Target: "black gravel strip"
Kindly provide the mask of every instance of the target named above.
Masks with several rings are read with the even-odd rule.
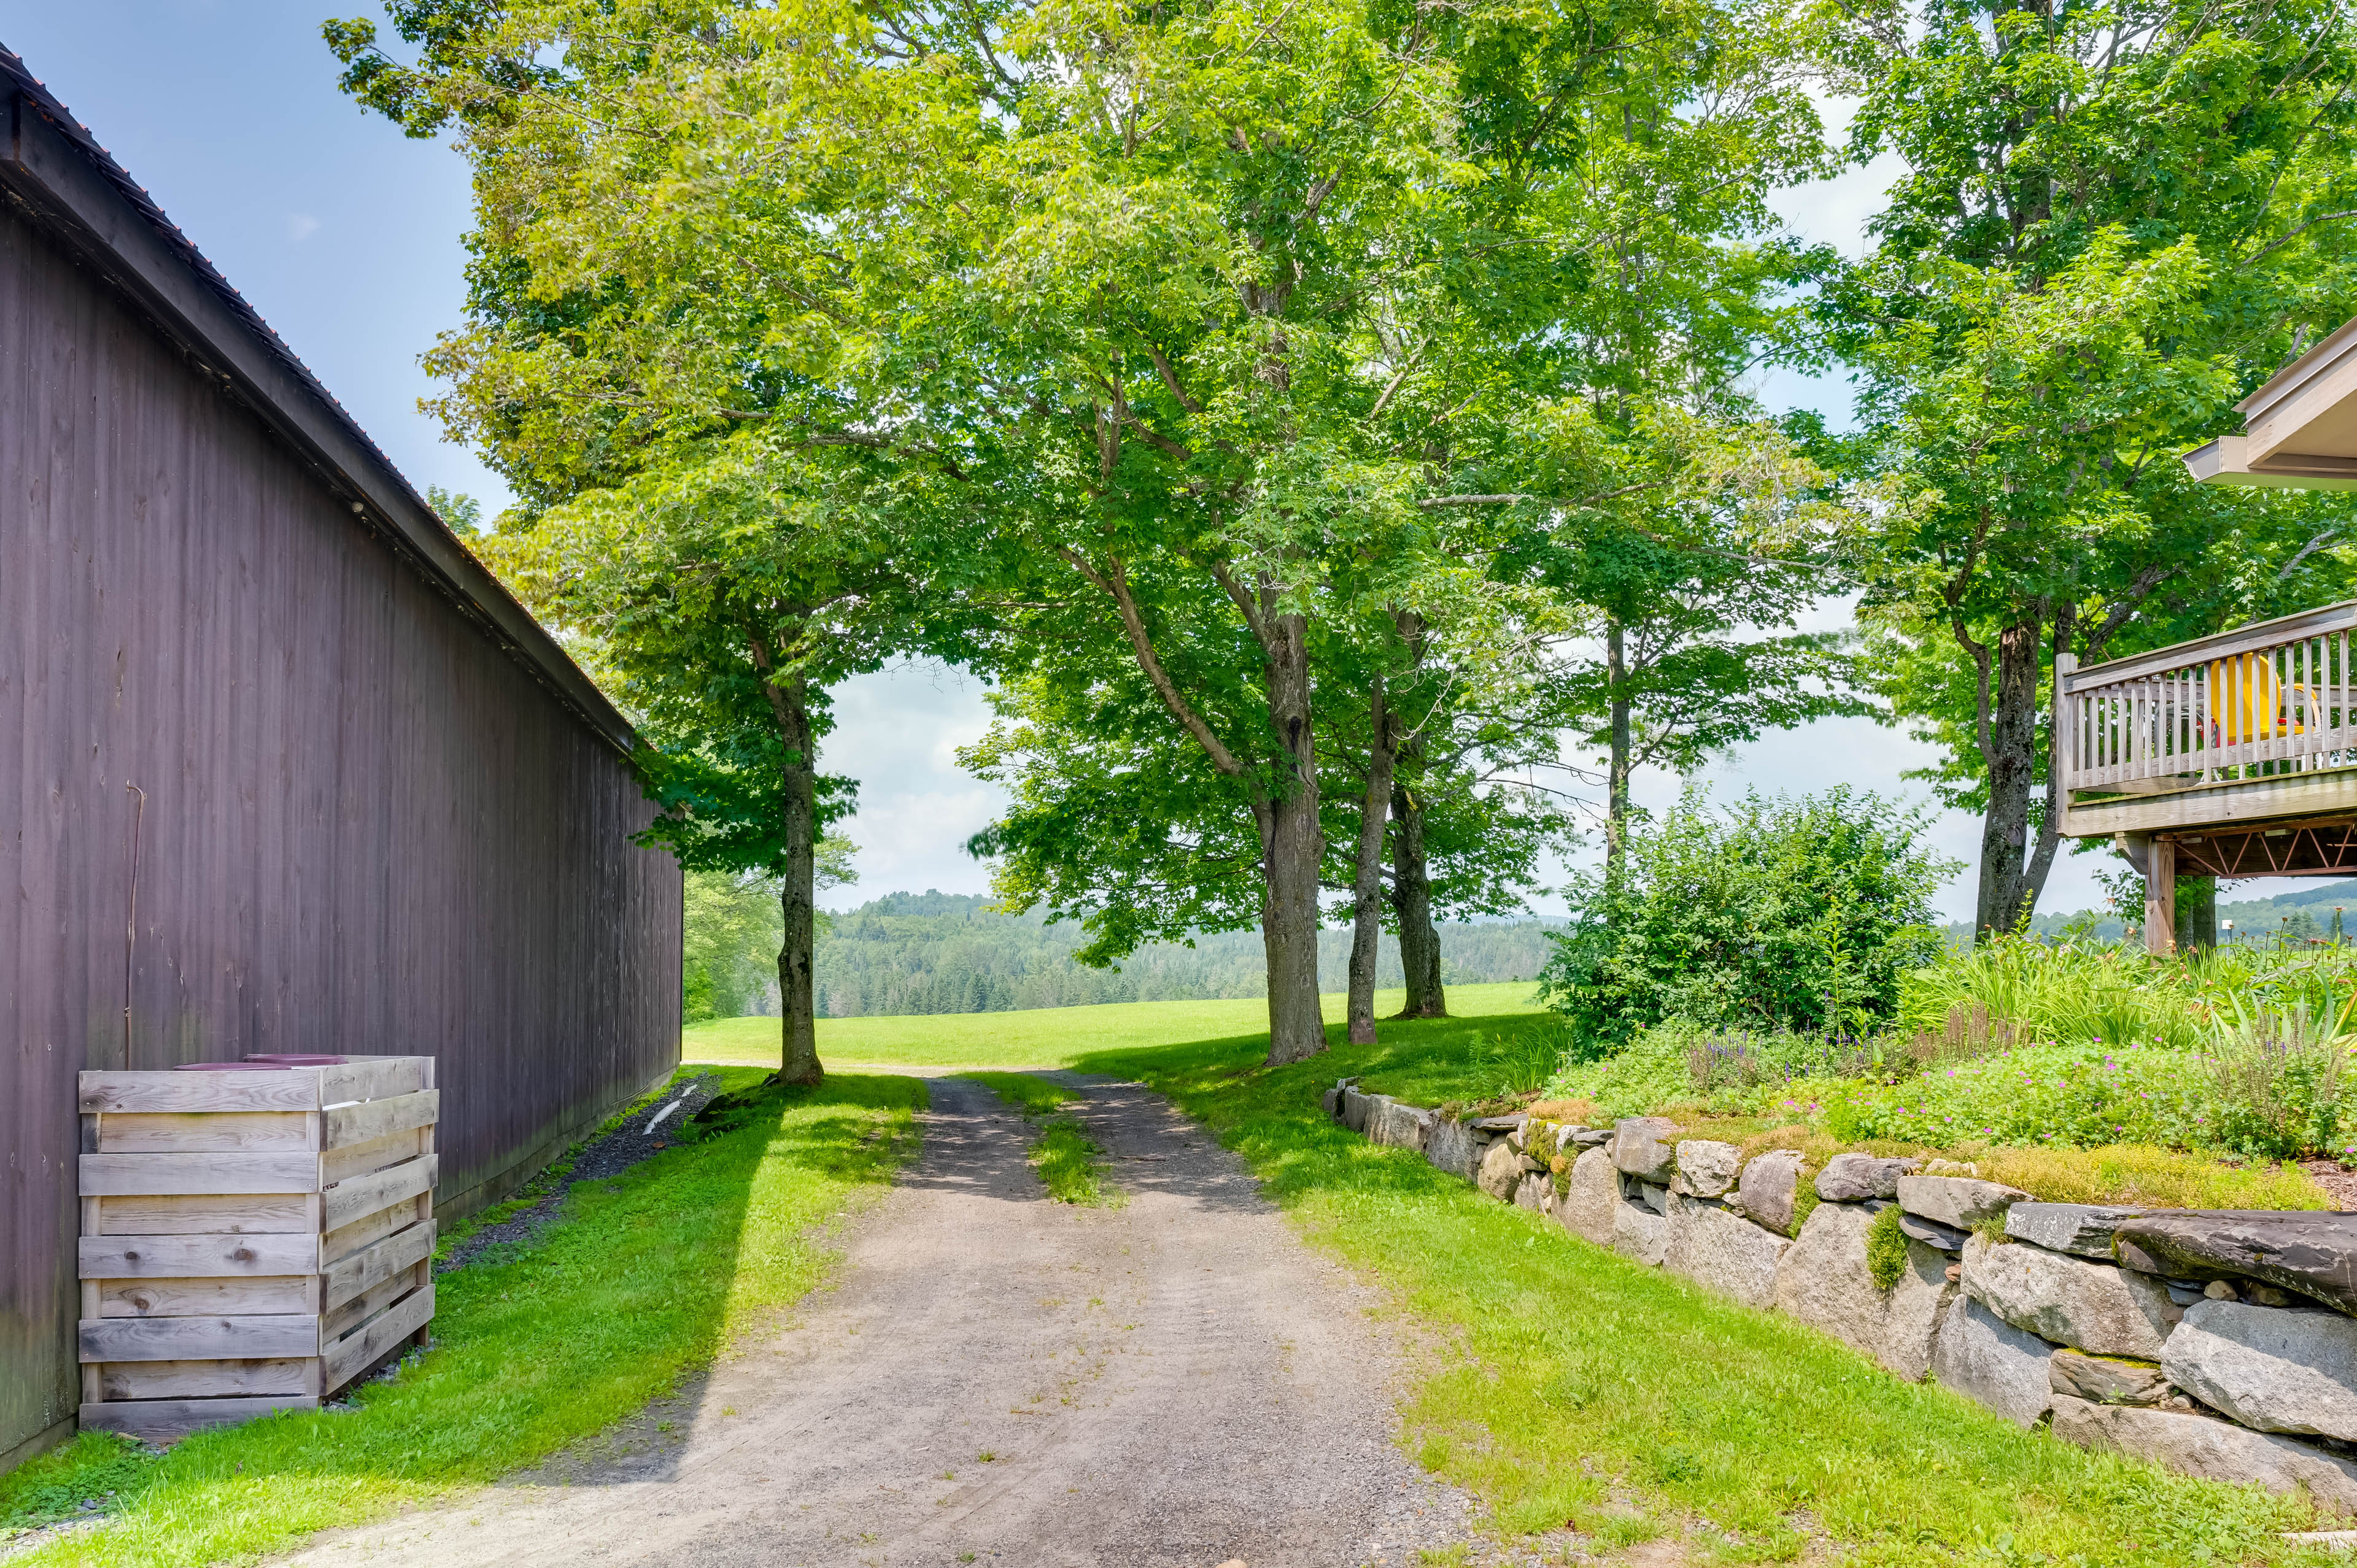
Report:
[[[677,1086],[664,1097],[638,1111],[611,1132],[589,1144],[574,1159],[571,1169],[529,1207],[495,1224],[484,1226],[453,1247],[449,1256],[435,1265],[437,1276],[461,1268],[488,1248],[504,1243],[530,1244],[551,1223],[568,1188],[576,1182],[613,1177],[676,1141],[683,1125],[719,1091],[719,1077],[707,1072]]]

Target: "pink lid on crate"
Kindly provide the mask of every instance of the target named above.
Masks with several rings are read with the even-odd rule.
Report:
[[[180,1064],[172,1070],[285,1070],[290,1064],[281,1062],[239,1061],[235,1062],[203,1062]]]
[[[336,1055],[295,1053],[255,1053],[245,1056],[243,1061],[250,1064],[293,1067],[308,1066],[344,1065],[349,1060],[345,1056]]]

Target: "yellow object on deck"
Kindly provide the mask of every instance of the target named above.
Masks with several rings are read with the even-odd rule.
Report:
[[[2208,664],[2209,705],[2213,725],[2213,744],[2229,745],[2300,732],[2300,726],[2290,721],[2282,703],[2283,688],[2270,658],[2266,653],[2250,653]]]

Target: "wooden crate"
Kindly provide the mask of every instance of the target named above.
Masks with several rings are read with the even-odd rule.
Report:
[[[315,1407],[411,1341],[423,1343],[432,1314],[433,1197],[438,1098],[429,1057],[352,1057],[341,1064],[264,1070],[81,1072],[81,1424],[159,1441],[278,1409]]]

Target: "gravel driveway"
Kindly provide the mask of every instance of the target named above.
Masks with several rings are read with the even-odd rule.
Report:
[[[922,1155],[887,1197],[851,1229],[840,1281],[742,1345],[705,1380],[582,1452],[457,1504],[324,1539],[294,1561],[308,1564],[943,1565],[974,1562],[1099,1568],[1402,1564],[1426,1548],[1468,1540],[1469,1499],[1426,1478],[1394,1443],[1396,1350],[1366,1314],[1375,1296],[1297,1241],[1237,1160],[1157,1097],[1134,1085],[1070,1078],[1089,1094],[1081,1111],[1130,1200],[1117,1210],[1051,1204],[1027,1164],[1028,1125],[977,1084],[932,1079]]]

